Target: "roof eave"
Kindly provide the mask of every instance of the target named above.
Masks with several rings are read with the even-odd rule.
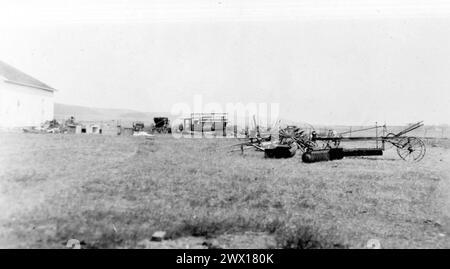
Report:
[[[47,91],[52,93],[58,90],[51,88],[43,87],[31,84],[23,83],[6,79],[4,81],[8,83],[24,86],[31,87]]]

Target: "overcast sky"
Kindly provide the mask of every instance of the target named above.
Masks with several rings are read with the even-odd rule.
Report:
[[[204,102],[263,102],[280,104],[280,117],[318,124],[371,124],[376,121],[391,124],[402,124],[422,120],[429,124],[450,123],[450,5],[442,1],[270,1],[189,1],[139,1],[0,1],[0,59],[58,89],[55,102],[79,105],[112,108],[127,108],[144,111],[170,111],[173,104],[181,102],[192,104],[195,94],[202,94]]]

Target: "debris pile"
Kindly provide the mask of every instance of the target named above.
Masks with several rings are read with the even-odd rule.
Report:
[[[64,121],[59,121],[55,119],[48,121],[44,122],[40,127],[34,127],[22,128],[23,132],[28,133],[49,133],[58,134],[63,133],[61,134],[72,133],[83,133],[83,129],[85,133],[96,133],[100,134],[101,130],[100,126],[95,124],[87,125],[83,125],[80,123],[75,121],[75,119],[73,116]]]
[[[41,125],[41,129],[42,129],[49,133],[60,133],[62,128],[62,126],[57,120],[53,120],[51,121],[47,121],[43,124]]]
[[[23,128],[23,132],[28,133],[63,133],[67,131],[67,126],[63,123],[61,123],[54,119],[54,120],[44,122],[40,127],[33,127]]]

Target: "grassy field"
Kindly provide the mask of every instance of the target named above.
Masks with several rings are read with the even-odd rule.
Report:
[[[284,160],[264,159],[261,153],[250,151],[243,155],[238,152],[229,153],[227,146],[237,142],[230,139],[177,139],[161,136],[156,138],[76,135],[48,135],[0,133],[0,248],[64,248],[68,238],[80,239],[84,248],[197,247],[270,248],[364,248],[368,239],[379,239],[383,248],[450,248],[450,185],[449,170],[450,142],[446,140],[427,141],[427,154],[421,163],[408,163],[400,160],[393,150],[388,150],[383,157],[346,159],[339,161],[309,164],[302,163],[299,153],[293,158]],[[145,242],[157,230],[166,230],[169,240],[162,243]]]

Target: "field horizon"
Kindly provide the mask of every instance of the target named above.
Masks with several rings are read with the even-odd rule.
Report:
[[[65,120],[72,116],[74,116],[76,120],[89,122],[94,121],[102,122],[117,121],[126,122],[130,123],[136,121],[142,121],[150,125],[153,121],[153,117],[167,117],[171,120],[173,120],[173,115],[169,112],[145,112],[129,109],[121,109],[101,108],[55,103],[55,119],[60,120]],[[329,125],[309,123],[308,121],[294,121],[286,119],[279,119],[282,126],[291,125],[296,125],[308,129],[314,128],[325,133],[329,129],[334,129],[340,132],[347,132],[351,130],[362,129],[370,126],[375,126],[375,122],[370,124],[356,125],[341,125],[329,124]],[[425,121],[425,126],[411,133],[411,135],[422,137],[450,138],[450,124],[428,125]],[[402,125],[392,125],[386,124],[390,132],[397,132],[403,129],[408,125],[413,123],[413,122]],[[354,135],[375,135],[374,130],[366,132],[360,133]],[[249,123],[249,128],[254,128],[254,124],[251,120]],[[380,122],[378,126],[385,124]],[[240,128],[244,128],[246,126],[239,126]]]

